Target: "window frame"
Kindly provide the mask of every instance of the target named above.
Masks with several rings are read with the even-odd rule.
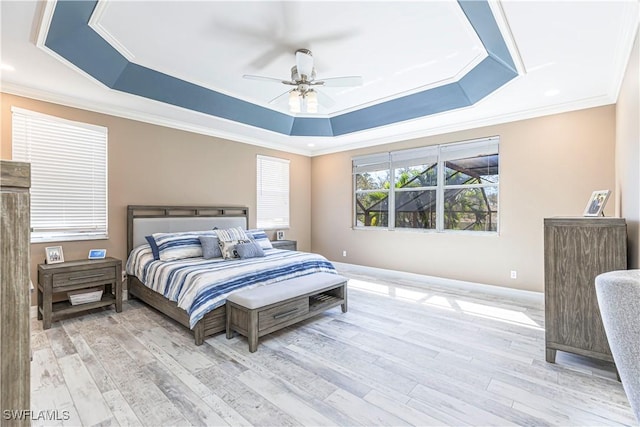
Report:
[[[464,233],[494,235],[500,235],[500,174],[498,165],[498,182],[494,183],[459,184],[445,184],[445,162],[468,158],[463,155],[449,157],[444,154],[449,150],[453,151],[457,148],[462,149],[467,148],[467,153],[480,153],[486,145],[486,152],[495,152],[500,159],[500,140],[499,135],[483,138],[395,151],[352,157],[353,212],[352,217],[352,230],[376,230],[433,233]],[[445,191],[458,188],[468,189],[473,188],[485,188],[488,187],[495,187],[497,191],[496,231],[476,230],[462,230],[445,228]],[[382,190],[357,190],[356,185],[356,164],[366,163],[367,159],[381,158],[388,155],[387,165],[390,176],[390,187],[388,191],[388,226],[372,226],[358,225],[357,218],[357,194],[369,191],[373,192]],[[436,228],[420,228],[396,227],[396,193],[411,191],[431,191],[436,190]],[[437,181],[435,186],[396,188],[396,169],[419,165],[418,161],[427,156],[423,155],[430,151],[436,153]],[[394,163],[393,159],[394,155],[403,158],[416,158],[415,164],[406,161]]]
[[[31,243],[102,240],[109,238],[108,230],[109,220],[108,179],[108,127],[76,121],[12,106],[12,159],[32,163],[31,208]],[[34,193],[34,186],[38,186],[38,177],[37,162],[47,162],[47,156],[36,160],[36,168],[33,167],[33,161],[28,153],[35,147],[59,142],[63,138],[67,145],[66,152],[74,152],[77,156],[71,157],[77,161],[80,157],[79,153],[85,153],[86,160],[90,159],[93,166],[97,153],[99,158],[104,159],[104,163],[97,168],[91,167],[84,170],[86,179],[91,185],[91,195],[99,194],[98,204],[104,206],[104,210],[98,209],[96,214],[90,214],[81,218],[91,218],[90,225],[75,223],[65,223],[59,216],[51,215],[52,219],[58,218],[58,226],[51,228],[36,225],[32,222],[39,216],[34,214],[34,203],[38,203],[38,195]],[[46,130],[50,123],[51,138],[44,143],[45,138],[35,142],[26,135],[20,142],[20,131],[30,132],[40,129]],[[82,138],[104,145],[90,145],[88,150],[76,145]],[[42,176],[53,173],[60,173],[60,165],[56,164],[55,168],[49,166],[42,172]],[[62,194],[68,197],[79,190],[72,185],[66,187]],[[78,209],[87,203],[88,195],[84,194],[85,198],[75,202]],[[26,121],[24,130],[17,130],[17,119]],[[43,186],[43,203],[46,198],[51,196],[50,190]],[[28,120],[39,121],[38,125],[28,128]],[[45,213],[48,209],[43,205],[40,210]],[[40,220],[46,222],[46,216]]]

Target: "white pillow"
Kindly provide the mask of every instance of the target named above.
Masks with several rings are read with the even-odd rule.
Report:
[[[260,229],[253,229],[245,231],[249,238],[255,240],[259,244],[262,249],[272,249],[273,247],[271,242],[264,230]]]

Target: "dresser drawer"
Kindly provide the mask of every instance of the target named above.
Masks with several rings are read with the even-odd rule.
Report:
[[[308,298],[299,298],[268,309],[260,311],[258,314],[258,331],[262,331],[285,322],[293,318],[304,315],[308,312]]]
[[[116,277],[116,269],[112,267],[103,268],[80,271],[64,273],[53,274],[52,287],[59,287],[92,282],[104,282],[113,281]]]

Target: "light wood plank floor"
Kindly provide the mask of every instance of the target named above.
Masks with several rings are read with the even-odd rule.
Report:
[[[557,365],[544,362],[544,315],[542,302],[448,288],[442,286],[410,287],[411,283],[385,280],[346,272],[349,279],[349,313],[342,314],[338,307],[319,317],[261,338],[257,353],[249,353],[246,339],[238,336],[228,341],[222,333],[197,348],[183,328],[137,301],[126,302],[122,313],[107,310],[54,323],[52,328],[43,332],[40,321],[33,320],[32,406],[34,414],[55,410],[52,420],[38,420],[34,425],[147,425],[317,426],[332,425],[400,426],[405,425],[637,425],[612,366],[559,352]]]

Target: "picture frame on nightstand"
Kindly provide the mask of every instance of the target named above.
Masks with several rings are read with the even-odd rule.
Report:
[[[62,246],[55,246],[51,247],[45,247],[45,260],[46,264],[51,264],[60,263],[64,262],[64,258],[63,253]]]
[[[280,230],[276,231],[276,240],[285,240],[285,231],[283,230]]]

